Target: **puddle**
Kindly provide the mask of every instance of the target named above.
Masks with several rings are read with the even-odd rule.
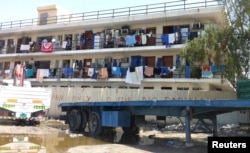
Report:
[[[143,145],[148,145],[153,144],[153,139],[148,138],[147,136],[133,135],[126,135],[121,131],[112,131],[107,133],[100,136],[96,136],[94,137],[87,134],[89,133],[79,134],[70,134],[64,131],[58,134],[52,135],[32,135],[22,134],[18,135],[10,134],[0,134],[0,153],[57,153],[66,153],[69,148],[86,145],[110,144],[120,144]]]

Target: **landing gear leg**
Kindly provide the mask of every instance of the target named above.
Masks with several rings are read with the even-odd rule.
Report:
[[[213,131],[212,129],[213,135],[214,137],[218,136],[217,127],[217,120],[216,116],[213,116],[212,121]]]
[[[188,147],[192,147],[193,145],[191,138],[190,122],[191,120],[191,108],[190,107],[186,107],[186,111],[185,122],[185,126],[186,140],[186,146]]]

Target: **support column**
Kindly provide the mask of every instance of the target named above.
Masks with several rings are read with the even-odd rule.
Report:
[[[191,110],[189,106],[187,107],[186,108],[185,124],[185,128],[186,140],[186,147],[192,147],[193,145],[191,138],[190,122],[191,120]]]
[[[217,119],[216,115],[212,117],[212,122],[213,130],[212,128],[213,135],[214,137],[218,136],[218,134],[217,129],[218,131],[217,126]]]

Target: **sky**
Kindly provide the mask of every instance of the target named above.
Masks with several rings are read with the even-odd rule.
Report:
[[[166,2],[171,0],[3,0],[2,2],[1,0],[0,18],[0,22],[19,20],[37,18],[37,7],[39,6],[43,6],[57,4],[55,5],[59,6],[72,13],[80,13],[85,12],[102,10],[109,9],[120,8],[125,7],[142,5]]]

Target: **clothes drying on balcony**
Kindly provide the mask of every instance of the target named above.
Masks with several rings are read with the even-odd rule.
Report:
[[[129,84],[133,84],[140,85],[142,80],[140,76],[144,74],[140,74],[143,72],[139,70],[138,71],[136,67],[131,67],[127,69],[127,72],[125,82]],[[140,67],[139,69],[141,69]]]
[[[121,67],[121,78],[125,78],[127,73],[127,69],[129,68],[126,67]]]
[[[167,76],[169,73],[168,67],[161,67],[161,70],[160,75],[163,76]]]
[[[154,68],[152,67],[145,67],[145,69],[144,74],[149,77],[153,76],[154,74]]]
[[[202,78],[213,78],[213,73],[210,71],[202,71]]]
[[[112,69],[112,75],[121,75],[121,69],[122,68],[118,67],[113,66]]]
[[[98,79],[107,79],[108,77],[108,73],[107,68],[102,68],[99,70]]]
[[[34,70],[32,69],[27,69],[25,70],[26,72],[25,76],[26,78],[33,77],[34,73]]]
[[[97,49],[101,48],[101,39],[99,34],[96,34],[94,37],[94,49]]]
[[[135,35],[130,35],[126,36],[126,45],[130,47],[134,46],[136,42],[136,40]]]
[[[62,48],[65,49],[67,44],[67,41],[63,41],[62,44]]]
[[[38,82],[42,83],[43,82],[43,78],[45,77],[49,77],[49,69],[37,69],[37,73],[36,78]]]
[[[74,72],[73,68],[63,68],[63,76],[67,78],[68,77],[72,76]]]
[[[191,78],[191,73],[190,66],[185,66],[185,78]]]
[[[164,46],[165,44],[167,48],[172,46],[170,45],[173,44],[174,44],[176,38],[176,34],[174,33],[171,33],[167,34],[163,34],[161,37],[162,43]]]
[[[95,72],[94,68],[88,68],[88,76],[91,77],[94,75],[94,70]]]
[[[55,43],[49,42],[44,42],[42,43],[41,44],[41,52],[45,52],[48,53],[53,52],[54,44]]]
[[[30,49],[30,45],[22,44],[21,43],[20,50],[21,51],[29,51]]]

